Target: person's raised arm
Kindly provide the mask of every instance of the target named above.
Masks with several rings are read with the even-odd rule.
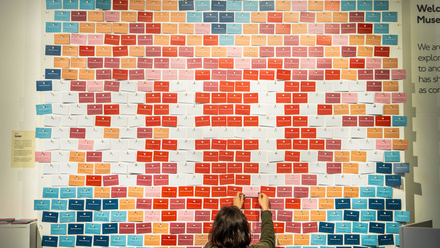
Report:
[[[257,244],[253,245],[253,247],[264,248],[274,248],[275,246],[275,232],[273,223],[272,218],[272,214],[269,210],[269,199],[266,194],[262,193],[258,195],[258,201],[262,210],[261,216],[262,220],[262,224],[260,240]]]
[[[233,205],[237,206],[240,210],[241,209],[244,201],[244,194],[240,192],[237,192],[237,193],[234,197],[233,201]]]

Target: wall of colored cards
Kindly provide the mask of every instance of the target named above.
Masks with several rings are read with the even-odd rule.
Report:
[[[44,245],[49,246],[181,246],[203,246],[212,218],[220,206],[230,203],[232,195],[240,189],[249,197],[243,210],[252,223],[254,242],[259,238],[259,210],[253,198],[260,191],[270,195],[279,246],[319,247],[324,246],[396,245],[399,241],[396,228],[410,219],[405,204],[405,190],[422,195],[413,199],[415,219],[438,218],[428,204],[416,204],[430,198],[413,185],[403,186],[410,170],[408,146],[407,125],[412,112],[403,106],[412,89],[406,90],[403,55],[402,16],[402,3],[395,1],[77,1],[56,0],[33,4],[22,1],[21,6],[3,16],[27,21],[19,29],[2,24],[5,30],[21,36],[26,29],[26,44],[14,44],[26,57],[26,74],[7,62],[4,67],[16,72],[10,79],[15,82],[19,76],[20,85],[8,85],[16,94],[12,95],[3,90],[5,106],[12,101],[25,105],[1,111],[12,117],[5,122],[12,128],[35,129],[38,147],[36,155],[39,179],[34,178],[35,170],[14,170],[2,167],[2,196],[7,195],[23,209],[4,207],[0,213],[28,216],[37,210]],[[438,183],[438,174],[432,173],[427,185]],[[12,58],[17,58],[17,49],[7,49]],[[31,37],[43,37],[41,45]],[[419,177],[410,178],[417,183],[423,182]],[[432,147],[438,147],[434,140],[430,140]]]

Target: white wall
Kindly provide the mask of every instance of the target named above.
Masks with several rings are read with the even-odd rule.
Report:
[[[35,81],[42,78],[40,68],[41,62],[41,19],[42,1],[34,0],[15,0],[11,1],[1,1],[0,14],[0,117],[0,199],[0,217],[31,218],[37,218],[36,214],[33,210],[33,199],[38,198],[38,168],[11,168],[11,130],[35,130],[36,123],[35,106],[39,101],[39,96],[35,89]]]

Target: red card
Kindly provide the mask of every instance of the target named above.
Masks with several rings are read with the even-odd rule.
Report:
[[[188,198],[187,201],[187,207],[185,208],[190,209],[202,209],[202,199]]]
[[[318,227],[317,222],[310,222],[308,223],[303,223],[303,233],[311,233],[318,232]]]
[[[219,68],[224,68],[233,69],[234,67],[234,59],[232,58],[223,58],[219,59]]]
[[[243,103],[258,103],[258,93],[244,93],[243,96]]]
[[[153,35],[137,35],[138,45],[153,45]]]
[[[356,57],[357,49],[356,47],[350,46],[342,46],[342,50],[341,51],[342,57]]]
[[[235,107],[235,114],[238,115],[250,115],[251,111],[251,106],[249,105],[242,105],[236,104]]]
[[[177,197],[177,187],[162,187],[162,191],[161,196],[164,197],[170,198],[171,197]]]
[[[167,175],[154,175],[153,178],[153,185],[168,185],[169,183],[169,176]]]
[[[278,186],[277,189],[277,197],[292,197],[292,187]]]
[[[324,150],[325,148],[325,141],[323,140],[310,140],[310,145],[309,149],[312,150]]]
[[[152,162],[152,156],[153,156],[152,152],[141,151],[137,151],[137,161],[140,162]]]
[[[227,116],[226,119],[227,117],[226,125],[229,126],[243,126],[243,120],[242,116]]]
[[[390,47],[375,46],[374,49],[374,56],[377,57],[389,57],[390,55]]]
[[[194,195],[194,186],[179,186],[179,197],[193,197]]]
[[[293,172],[296,173],[308,173],[308,163],[293,163]]]
[[[250,185],[251,181],[251,175],[235,175],[236,179],[235,177],[235,183],[238,185]]]
[[[203,184],[208,185],[219,185],[219,176],[217,175],[203,175]]]
[[[195,163],[195,173],[209,174],[210,172],[210,167],[211,167],[210,163]]]
[[[205,104],[204,106],[203,104],[203,114],[206,115],[218,115],[219,113],[219,105],[209,105]]]
[[[92,151],[87,151],[86,160],[88,162],[102,162],[102,152]]]
[[[260,70],[260,80],[274,80],[275,78],[275,70]]]
[[[259,173],[259,164],[257,163],[244,163],[243,167],[243,171],[245,174],[254,173]]]
[[[277,173],[287,173],[291,174],[292,172],[292,164],[290,163],[277,163]]]
[[[146,116],[146,124],[144,125],[149,126],[161,126],[161,118],[158,116]]]
[[[154,151],[153,160],[154,161],[165,162],[169,161],[169,152],[167,151]]]
[[[146,46],[145,48],[145,52],[146,56],[151,57],[160,57],[161,55],[161,48],[156,46]]]
[[[152,186],[152,176],[150,175],[137,175],[137,185],[148,186]]]
[[[155,104],[153,107],[154,115],[169,115],[169,105],[165,104]]]
[[[359,116],[359,126],[374,126],[374,117],[372,116]]]
[[[160,34],[161,32],[161,24],[159,23],[146,23],[145,33],[147,33]]]
[[[316,128],[302,128],[301,131],[301,138],[316,138]]]
[[[333,105],[319,104],[318,103],[317,109],[318,107],[317,111],[318,115],[332,115],[333,113]]]
[[[166,210],[168,211],[161,211],[161,221],[177,221],[177,211],[170,211]]]
[[[109,116],[96,116],[95,119],[95,126],[103,126],[110,127],[111,125],[111,117]]]
[[[296,151],[285,151],[285,161],[291,161],[296,162],[300,160],[300,152]]]
[[[206,209],[219,209],[219,199],[211,198],[204,198],[203,201],[203,208]],[[201,223],[199,223],[200,225],[200,233],[201,231]]]
[[[342,125],[345,126],[357,126],[358,124],[357,120],[357,116],[343,116],[342,119]]]
[[[227,94],[225,93],[212,93],[211,99],[212,103],[226,103],[227,99]]]
[[[243,126],[259,126],[259,120],[258,116],[244,116],[243,119]]]
[[[140,234],[151,233],[152,231],[152,223],[136,223],[136,234]]]
[[[234,184],[234,175],[232,174],[222,174],[220,175],[219,176],[219,182],[220,182],[219,184],[221,185]]]
[[[237,151],[236,153],[235,160],[241,162],[250,162],[251,160],[251,152],[247,151]]]
[[[209,116],[196,116],[195,119],[195,125],[196,127],[205,126],[209,126],[211,125],[210,118]]]
[[[112,72],[112,78],[114,79],[123,80],[127,80],[128,78],[128,70],[114,69]]]
[[[177,127],[177,116],[162,116],[162,126],[169,127]],[[174,149],[169,148],[169,150],[177,150],[173,148]],[[163,149],[165,149],[164,147]],[[177,146],[177,143],[176,144]]]
[[[169,200],[167,199],[153,199],[153,209],[168,209],[169,207]]]
[[[242,144],[243,144],[242,140],[236,139],[229,139],[231,140],[227,140],[227,149],[232,150],[242,150],[243,146]]]
[[[177,244],[177,235],[173,235],[163,234],[161,236],[161,245],[164,246],[176,246]]]
[[[253,140],[243,140],[244,145],[243,143],[244,150],[258,150],[259,148],[259,140],[257,139]]]
[[[391,116],[376,116],[375,118],[375,122],[376,126],[391,126]]]
[[[240,93],[227,93],[227,103],[242,103],[242,94]]]
[[[86,178],[86,186],[102,186],[102,177],[98,175],[87,175]]]
[[[138,12],[138,22],[152,22],[153,20],[153,12]]]
[[[119,223],[119,233],[124,234],[134,234],[135,232],[135,223]]]
[[[209,150],[211,149],[211,145],[210,140],[195,140],[195,150]]]
[[[285,128],[285,138],[300,138],[300,129],[298,128]]]
[[[227,187],[225,186],[215,186],[211,188],[211,193],[212,197],[226,197],[227,195]]]
[[[287,126],[292,126],[292,118],[289,116],[277,116],[276,119],[276,125],[280,127]]]
[[[250,82],[248,81],[239,81],[235,82],[235,90],[239,92],[249,92],[250,90]]]
[[[341,173],[342,171],[342,164],[340,163],[327,163],[327,173],[332,174]]]
[[[127,187],[112,187],[111,190],[111,198],[126,198],[127,196]]]
[[[329,151],[318,151],[318,161],[331,162],[333,161],[333,152]]]
[[[367,81],[367,91],[382,91],[382,82],[380,81]],[[372,70],[368,70],[371,71],[371,80],[373,76],[372,75]]]
[[[84,128],[70,128],[70,138],[86,139],[85,138],[86,134],[86,129]]]
[[[358,79],[361,80],[373,80],[373,70],[358,70]],[[367,92],[368,90],[368,81],[367,83]]]
[[[297,198],[299,198],[308,197],[309,195],[309,188],[307,187],[294,187],[294,192],[293,196]]]
[[[136,35],[121,35],[121,45],[136,45]],[[143,25],[142,26],[143,28]]]
[[[292,119],[292,126],[307,126],[308,124],[308,117],[306,116],[293,116]]]

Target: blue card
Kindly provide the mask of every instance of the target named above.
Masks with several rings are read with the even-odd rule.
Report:
[[[369,209],[380,210],[385,209],[385,203],[384,199],[378,199],[370,198],[369,201]]]
[[[106,10],[110,10],[111,8],[111,0],[98,0],[100,1],[96,1],[96,8],[99,9]]]
[[[50,56],[61,56],[61,46],[50,45],[46,45],[45,51],[45,55]]]
[[[399,222],[409,222],[410,220],[410,215],[409,211],[394,211],[394,221]]]
[[[400,186],[401,184],[401,175],[386,175],[385,180],[385,184],[388,186]]]
[[[50,210],[50,200],[34,200],[34,210],[42,211],[43,210]]]
[[[113,210],[118,209],[118,199],[103,199],[103,210]]]
[[[218,12],[204,12],[203,15],[203,22],[218,22]]]
[[[99,199],[86,199],[86,207],[84,207],[88,210],[94,210],[98,211],[101,210],[101,200]]]
[[[335,224],[331,222],[319,222],[319,232],[326,233],[334,233],[335,229]]]
[[[74,187],[62,187],[64,188],[60,188],[60,198],[76,198],[76,191]]]
[[[56,9],[62,9],[62,4],[61,0],[46,0],[46,8],[47,10]]]
[[[84,234],[84,224],[73,223],[69,223],[68,226],[68,234],[71,235]]]
[[[250,23],[250,13],[246,12],[242,12],[240,13],[236,13],[235,18],[235,23]]]
[[[61,70],[59,69],[45,69],[45,78],[48,79],[60,79],[61,77]]]
[[[202,22],[202,20],[203,16],[201,12],[188,12],[187,15],[187,22]]]
[[[80,0],[79,7],[80,9],[87,10],[95,10],[95,0]]]
[[[102,224],[102,234],[117,234],[118,232],[118,224],[116,223],[104,223],[106,224]]]
[[[377,197],[390,198],[392,197],[393,192],[391,187],[377,187]]]
[[[52,105],[50,104],[38,104],[40,105],[36,105],[36,114],[39,115],[43,115],[52,114]]]
[[[35,138],[44,139],[50,139],[51,137],[52,129],[50,128],[36,128],[35,134]]]
[[[395,126],[407,126],[407,116],[392,116],[392,125]]]
[[[226,24],[213,24],[215,23],[211,24],[212,28],[211,26],[211,33],[214,34],[226,34]]]
[[[64,24],[63,22],[63,32],[68,33],[78,33],[78,23],[68,22],[70,23],[65,22]]]
[[[400,238],[399,234],[395,234],[397,235],[394,235],[394,241],[396,246],[400,246]]]
[[[60,212],[60,223],[64,223],[75,222],[75,212],[71,211],[69,212]]]
[[[233,23],[235,24],[227,24],[226,29],[226,33],[229,34],[242,34],[242,24],[237,24]]]
[[[387,0],[375,0],[374,3],[374,10],[377,11],[385,11],[389,10],[389,1]]]
[[[360,187],[360,197],[375,197],[376,195],[376,191],[375,187]]]
[[[393,211],[377,211],[377,221],[393,221]]]
[[[352,204],[352,209],[367,209],[367,199],[353,198],[352,201],[351,206]]]
[[[77,197],[80,198],[93,198],[93,187],[78,187],[77,190]]]
[[[387,234],[383,235],[378,235],[378,244],[381,245],[393,245],[394,243],[394,235],[390,234]]]
[[[359,211],[349,210],[344,210],[344,220],[349,221],[359,221],[360,213]]]
[[[337,222],[336,225],[336,233],[351,233],[352,225],[350,222]]]
[[[353,226],[352,231],[354,233],[368,233],[368,225],[369,227],[368,223],[355,222],[354,224],[353,222]]]
[[[328,245],[342,245],[344,240],[343,235],[335,234],[331,234],[327,236],[328,241],[327,242]]]
[[[111,222],[125,222],[127,217],[127,212],[125,211],[111,211]]]
[[[243,1],[243,11],[258,11],[258,1]]]
[[[219,45],[228,46],[233,46],[235,43],[235,37],[232,35],[220,35],[219,38]]]
[[[320,234],[311,234],[310,240],[310,244],[313,245],[326,245],[326,235]]]
[[[211,4],[211,10],[214,11],[226,11],[226,1],[219,1],[215,0],[217,1],[212,1]]]
[[[341,11],[355,11],[356,9],[356,1],[352,0],[353,1],[341,1]]]
[[[52,200],[51,205],[51,209],[54,210],[64,211],[67,210],[67,200],[53,199]]]
[[[183,11],[194,10],[194,1],[192,0],[185,0],[183,1],[179,1],[179,11]]]
[[[375,185],[380,186],[384,185],[384,176],[382,175],[368,175],[368,184],[371,185]]]
[[[260,11],[274,11],[275,7],[275,5],[274,1],[260,1],[259,3]]]
[[[381,14],[376,12],[366,12],[365,15],[365,21],[368,22],[380,22],[381,16]]]
[[[398,45],[398,35],[383,35],[382,44],[383,45]]]
[[[68,209],[71,210],[84,210],[84,200],[74,199],[69,199],[69,204]]]
[[[49,188],[45,187],[43,188],[43,192],[42,194],[43,198],[59,198],[59,189],[57,188]]]
[[[58,245],[58,237],[56,236],[42,236],[42,246],[53,247],[57,247]]]
[[[386,233],[390,233],[397,234],[399,233],[399,227],[403,224],[399,223],[386,223]]]
[[[62,247],[74,247],[75,245],[75,237],[77,236],[60,236],[59,239],[59,246]]]
[[[221,12],[223,13],[219,13],[219,22],[234,22],[234,13],[232,12]]]
[[[344,237],[344,244],[347,245],[360,245],[360,235],[358,234],[345,234]]]
[[[78,9],[78,0],[63,0],[63,9]]]
[[[386,199],[386,209],[389,210],[401,210],[401,199]]]
[[[370,223],[369,232],[372,233],[376,233],[383,234],[385,231],[385,225],[384,223],[372,222]]]
[[[374,23],[374,33],[377,34],[388,34],[389,32],[389,24],[385,23]]]
[[[67,231],[67,225],[65,224],[51,224],[51,235],[66,235]]]
[[[70,21],[70,11],[55,11],[54,16],[54,21],[66,21],[66,22]]]
[[[59,214],[58,212],[53,212],[43,211],[42,216],[42,222],[58,223],[56,222],[58,222],[58,218]]]
[[[59,33],[61,32],[61,28],[62,26],[61,22],[46,22],[46,32],[49,33]]]
[[[127,235],[127,246],[136,246],[140,247],[143,246],[143,236],[141,235]]]
[[[52,91],[52,81],[50,80],[40,80],[42,81],[37,81],[36,84],[36,90],[39,91]]]
[[[350,206],[350,199],[348,198],[344,198],[340,199],[335,199],[335,209],[348,209],[352,208]]]
[[[360,11],[371,11],[373,8],[373,1],[369,0],[365,0],[363,1],[358,1],[357,4],[357,10]]]
[[[93,241],[93,246],[98,246],[105,247],[109,246],[110,242],[109,241],[109,236],[95,235],[94,234]]]
[[[382,21],[385,22],[396,22],[398,21],[397,14],[398,16],[397,12],[382,12]]]
[[[109,222],[110,220],[110,212],[108,211],[95,211],[94,213],[94,217],[93,217],[95,222]]]
[[[101,224],[93,223],[86,223],[85,226],[85,234],[101,234]]]
[[[394,163],[393,165],[393,169],[394,173],[402,174],[405,173],[409,173],[409,163]]]
[[[327,221],[342,221],[342,210],[327,210]]]
[[[205,11],[210,10],[210,1],[203,0],[201,1],[195,1],[195,10],[198,11]]]
[[[387,163],[379,162],[377,163],[376,164],[376,173],[385,174],[391,174],[392,172],[392,165],[391,163]]]
[[[368,210],[362,210],[361,213],[361,221],[376,221],[376,211],[370,210],[372,211]]]
[[[92,245],[92,236],[86,236],[78,235],[76,239],[76,246],[84,246],[91,247]]]
[[[378,242],[377,235],[369,234],[367,235],[362,235],[361,240],[361,244],[365,246],[377,246],[378,244]]]
[[[226,10],[229,11],[242,11],[242,1],[230,0],[228,0],[226,3]]]
[[[385,162],[400,162],[400,152],[398,151],[385,151],[384,154],[384,158]]]
[[[111,235],[110,240],[110,242],[111,246],[126,246],[126,236],[124,235]]]
[[[93,212],[91,211],[78,211],[77,214],[77,222],[92,222],[93,218],[92,219]]]

